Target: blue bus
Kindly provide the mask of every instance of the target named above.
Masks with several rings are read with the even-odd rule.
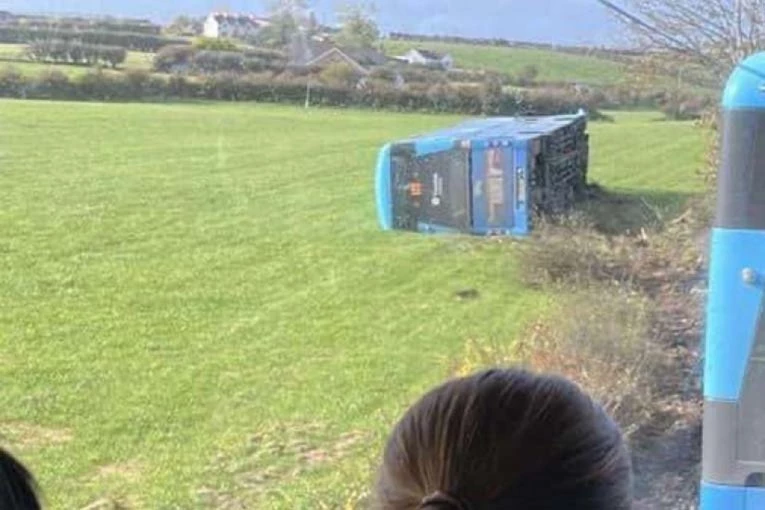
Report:
[[[589,152],[589,139],[586,113],[582,111],[574,115],[474,119],[444,130],[386,145],[380,152],[376,172],[376,199],[379,222],[382,228],[434,233],[466,233],[478,235],[501,235],[524,236],[530,232],[533,219],[538,214],[563,212],[573,205],[576,195],[586,187]]]

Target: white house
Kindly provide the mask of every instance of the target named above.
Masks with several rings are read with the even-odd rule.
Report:
[[[269,24],[269,20],[252,15],[224,13],[215,12],[209,15],[204,24],[203,33],[205,37],[212,38],[246,38],[256,35],[261,29]]]
[[[424,65],[430,67],[436,67],[448,70],[453,68],[454,64],[453,58],[449,54],[444,55],[428,50],[416,48],[411,50],[403,56],[397,58],[397,60],[403,61],[412,64]]]

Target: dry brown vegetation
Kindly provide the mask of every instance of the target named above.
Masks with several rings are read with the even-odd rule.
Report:
[[[646,226],[628,225],[623,233],[614,233],[616,212],[608,215],[609,199],[599,205],[609,222],[605,226],[586,214],[538,226],[533,241],[519,246],[529,285],[556,288],[557,301],[532,325],[510,355],[538,371],[557,373],[573,379],[602,402],[621,424],[632,445],[635,460],[637,497],[640,508],[695,508],[700,448],[701,399],[697,383],[703,302],[703,273],[706,242],[704,234],[710,215],[708,199],[689,204],[687,211],[671,221],[657,217]]]

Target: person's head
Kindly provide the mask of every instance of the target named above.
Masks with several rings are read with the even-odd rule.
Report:
[[[37,485],[31,473],[17,460],[9,453],[0,448],[0,509],[7,510],[41,510],[41,505],[37,493]]]
[[[426,395],[408,411],[395,428],[387,444],[376,490],[376,502],[382,510],[625,510],[632,506],[632,481],[630,457],[619,429],[606,413],[575,385],[561,378],[535,375],[521,370],[493,370],[446,383]]]

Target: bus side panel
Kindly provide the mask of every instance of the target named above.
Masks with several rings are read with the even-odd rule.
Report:
[[[386,144],[379,153],[376,170],[375,184],[376,190],[376,200],[378,220],[380,227],[384,230],[390,230],[393,228],[392,211],[392,194],[391,189],[392,185],[391,164],[391,144]]]
[[[514,205],[515,181],[513,176],[514,160],[513,148],[507,143],[503,144],[488,143],[484,141],[473,142],[471,176],[473,192],[473,232],[480,235],[509,235],[514,228],[516,210]]]
[[[530,142],[518,142],[514,149],[513,167],[510,170],[512,176],[511,180],[513,184],[512,188],[513,198],[510,203],[513,211],[514,224],[512,228],[512,233],[517,236],[525,236],[529,234],[531,227],[530,223],[529,206],[530,196],[528,183],[530,178],[529,172],[530,164]]]

